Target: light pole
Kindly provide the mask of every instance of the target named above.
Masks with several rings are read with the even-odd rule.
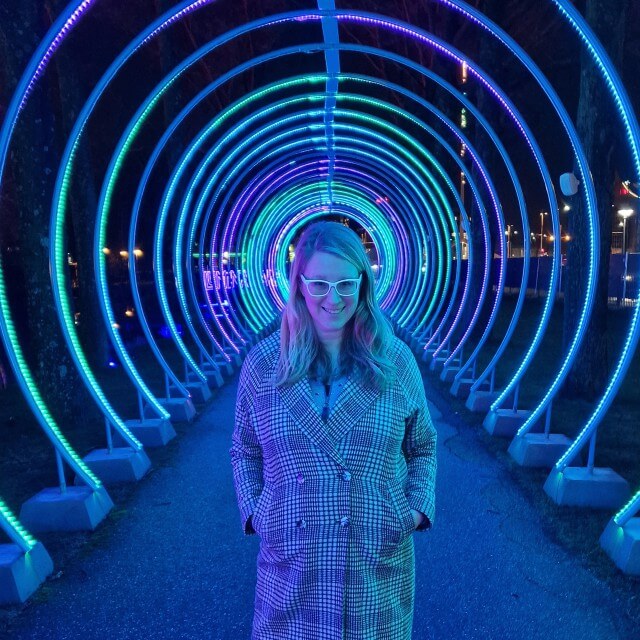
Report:
[[[548,215],[549,214],[545,211],[540,212],[541,221],[540,242],[539,255],[541,255],[543,250],[543,244],[544,222],[544,216]]]
[[[622,248],[624,265],[622,293],[622,304],[625,305],[626,295],[626,287],[628,267],[628,256],[626,250],[626,225],[627,219],[634,213],[634,209],[626,208],[624,209],[618,209],[618,215],[622,218],[623,226],[623,246]]]
[[[634,214],[634,210],[629,208],[619,209],[617,214],[622,218],[623,226],[623,243],[622,252],[624,256],[626,253],[626,223],[628,218]]]
[[[549,235],[549,242],[553,243],[558,241],[560,250],[560,261],[559,278],[557,288],[556,298],[559,299],[560,294],[562,285],[562,227],[560,224],[560,235],[556,237],[552,234]]]
[[[560,253],[562,257],[562,240],[568,240],[568,236],[564,238],[562,231],[562,218],[559,214],[559,231]],[[565,202],[562,207],[562,212],[567,213],[571,210],[571,206]]]
[[[508,244],[508,258],[511,258],[513,253],[512,248],[512,235],[514,236],[518,235],[518,230],[514,230],[511,228],[515,225],[507,224],[507,230],[504,234],[507,236]]]
[[[538,290],[538,282],[540,266],[540,259],[542,255],[543,248],[544,226],[544,216],[548,215],[546,211],[541,211],[540,214],[541,221],[540,242],[538,253],[536,268],[535,288],[536,292],[536,297],[539,295]]]

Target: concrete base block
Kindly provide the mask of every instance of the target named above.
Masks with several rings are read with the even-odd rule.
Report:
[[[450,394],[458,398],[462,398],[467,397],[470,391],[471,386],[474,384],[475,380],[471,378],[463,378],[454,379],[450,390]]]
[[[130,447],[112,448],[111,452],[107,449],[97,449],[90,452],[83,460],[86,464],[105,485],[137,481],[144,476],[152,464],[144,450],[136,451]],[[84,482],[76,475],[74,483],[81,486]]]
[[[424,349],[424,343],[421,348],[423,352],[422,355],[422,360],[426,362],[431,362],[433,355],[439,346],[438,344],[432,344],[426,349]]]
[[[241,353],[237,353],[234,351],[229,351],[228,350],[227,355],[231,357],[231,363],[236,366],[234,367],[239,367],[242,365],[243,359],[245,354]]]
[[[22,506],[19,518],[24,527],[31,532],[62,531],[79,531],[94,530],[114,506],[104,486],[94,491],[87,485],[81,486],[68,486],[63,494],[58,487],[46,488],[25,502]]]
[[[544,485],[544,490],[554,502],[560,505],[587,507],[598,509],[618,509],[626,503],[630,496],[630,489],[627,481],[610,468],[595,468],[591,470],[585,467],[567,467],[562,471],[552,470]]]
[[[207,383],[210,388],[219,388],[223,386],[224,382],[220,368],[217,368],[210,365],[203,365],[202,370],[205,375],[207,379]]]
[[[433,371],[441,370],[443,366],[445,361],[449,358],[449,351],[444,350],[439,352],[435,358],[432,357],[430,364],[430,369]]]
[[[636,517],[629,520],[625,525],[621,526],[617,524],[611,519],[600,538],[600,544],[603,549],[611,558],[619,569],[625,573],[631,575],[640,575],[640,518]]]
[[[201,382],[191,382],[184,385],[191,395],[193,403],[198,404],[202,404],[207,402],[211,397],[211,392],[209,388],[208,384]]]
[[[445,382],[452,382],[455,377],[460,370],[460,366],[454,366],[450,365],[444,367],[440,374],[440,379]]]
[[[523,410],[514,411],[511,409],[497,409],[499,410],[489,412],[482,424],[489,434],[500,437],[513,437],[531,414],[531,411]]]
[[[170,414],[170,418],[172,422],[189,422],[196,416],[196,410],[193,403],[190,398],[181,398],[163,398],[159,400],[160,405]]]
[[[170,421],[157,418],[147,418],[144,420],[131,420],[125,421],[125,425],[142,444],[146,447],[159,447],[165,445],[177,435]],[[115,446],[124,446],[125,442],[116,431],[113,434],[113,442]]]
[[[517,464],[527,467],[541,467],[552,468],[557,461],[567,450],[572,445],[572,440],[561,434],[528,433],[523,436],[514,438],[508,450],[509,454]]]
[[[484,413],[489,411],[492,403],[496,400],[500,393],[493,391],[494,392],[478,390],[470,392],[465,405],[470,411]]]
[[[43,544],[39,542],[26,553],[17,544],[0,544],[0,605],[20,604],[27,600],[53,571],[53,563]]]
[[[234,367],[233,363],[227,360],[221,356],[214,357],[214,361],[223,373],[229,376],[232,376],[234,372]]]

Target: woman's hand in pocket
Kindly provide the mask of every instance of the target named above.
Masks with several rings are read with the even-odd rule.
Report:
[[[414,521],[415,527],[416,528],[422,523],[426,516],[420,512],[414,509],[411,509],[411,513],[413,517]]]

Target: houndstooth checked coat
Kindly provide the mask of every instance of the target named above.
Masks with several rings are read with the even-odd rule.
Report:
[[[413,508],[428,516],[420,528],[428,528],[434,517],[434,489],[436,470],[436,434],[427,407],[422,380],[414,357],[406,344],[394,337],[390,353],[398,374],[392,386],[381,394],[350,377],[325,424],[313,403],[307,378],[285,388],[275,388],[270,381],[279,355],[279,331],[252,348],[243,365],[238,389],[235,427],[231,452],[235,484],[244,531],[261,536],[252,640],[408,640],[411,636],[414,594]]]

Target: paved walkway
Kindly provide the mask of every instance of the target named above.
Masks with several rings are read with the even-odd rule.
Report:
[[[236,380],[219,391],[215,400],[193,424],[188,426],[164,466],[156,466],[112,517],[91,536],[99,541],[80,552],[57,580],[49,580],[31,603],[13,620],[8,637],[19,639],[168,639],[245,640],[250,636],[258,538],[242,536],[236,505],[228,453],[232,428]],[[525,500],[502,463],[486,451],[475,432],[447,413],[447,396],[426,382],[428,396],[434,400],[433,412],[439,434],[438,500],[436,522],[432,532],[415,535],[417,572],[414,640],[521,639],[631,640],[640,636],[625,614],[634,605],[631,595],[626,602],[543,534],[536,510]]]

